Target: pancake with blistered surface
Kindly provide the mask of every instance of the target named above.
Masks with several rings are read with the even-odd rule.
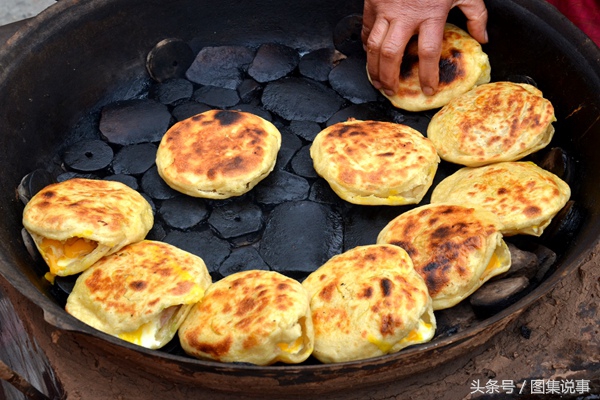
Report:
[[[169,186],[176,190],[191,196],[215,199],[222,199],[241,195],[249,191],[273,170],[281,142],[280,132],[273,124],[254,114],[236,111],[210,110],[177,123],[168,130],[162,139],[157,152],[156,161],[159,174]]]
[[[446,24],[443,37],[441,55],[439,66],[439,83],[437,92],[431,96],[426,96],[422,91],[420,85],[418,63],[419,63],[417,37],[413,37],[407,45],[401,66],[399,81],[399,86],[395,94],[390,96],[381,91],[384,96],[388,98],[395,107],[410,111],[420,111],[438,108],[445,105],[452,99],[466,92],[476,86],[490,81],[491,68],[487,54],[483,52],[481,45],[466,32],[453,24]]]
[[[342,362],[364,359],[397,352],[408,346],[427,342],[433,338],[437,326],[426,284],[413,267],[413,263],[405,250],[397,246],[383,244],[356,247],[332,258],[307,277],[302,284],[310,294],[315,336],[314,357],[325,363]]]
[[[203,300],[194,307],[179,330],[180,344],[187,354],[202,359],[230,362],[244,362],[259,365],[268,365],[276,362],[291,363],[299,363],[307,359],[312,352],[314,337],[308,294],[299,282],[274,271],[252,270],[235,273],[215,283],[208,289]]]
[[[504,235],[526,234],[536,236],[540,236],[556,214],[564,207],[570,197],[571,191],[569,185],[554,174],[539,167],[531,162],[502,162],[485,166],[472,168],[468,167],[463,168],[441,181],[433,190],[430,203],[451,202],[458,202],[479,205],[494,213],[499,217],[502,224],[502,231]]]
[[[556,121],[552,104],[544,98],[542,92],[532,85],[507,82],[495,82],[482,85],[454,99],[434,115],[428,127],[427,135],[434,145],[442,159],[455,163],[473,167],[504,161],[516,161],[548,145],[554,134],[552,122]]]
[[[417,131],[405,125],[387,122],[351,120],[329,126],[318,134],[311,145],[310,152],[315,170],[326,180],[337,195],[348,202],[365,205],[398,205],[419,203],[431,185],[440,160],[431,142]]]
[[[162,347],[172,339],[193,305],[201,300],[206,290],[211,283],[211,278],[203,260],[199,257],[166,243],[146,240],[125,247],[119,251],[100,260],[80,276],[67,300],[66,311],[83,322],[101,331],[146,348],[155,349]]]
[[[510,252],[499,230],[501,225],[499,220],[494,214],[479,207],[470,207],[448,204],[434,204],[419,207],[404,213],[392,220],[378,235],[377,242],[396,245],[405,249],[411,257],[415,268],[425,281],[433,301],[433,309],[437,310],[452,307],[470,295],[489,279],[508,270],[511,264]]]
[[[51,275],[66,276],[82,272],[103,256],[113,253],[128,244],[143,240],[153,225],[154,219],[150,204],[139,193],[122,183],[113,181],[82,179],[77,178],[47,186],[40,191],[26,204],[23,214],[23,223],[49,267]]]

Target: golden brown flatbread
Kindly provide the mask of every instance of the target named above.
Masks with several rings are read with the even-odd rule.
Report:
[[[500,233],[501,223],[497,216],[481,207],[450,204],[431,204],[415,208],[400,215],[386,225],[377,237],[377,243],[393,244],[401,247],[407,251],[413,261],[416,271],[424,278],[433,301],[433,309],[438,310],[454,306],[477,290],[481,285],[494,276],[505,272],[510,268],[511,262],[510,252]]]
[[[502,162],[485,166],[472,168],[468,167],[463,168],[441,181],[433,190],[430,203],[449,202],[478,205],[492,212],[498,216],[502,225],[501,230],[504,236],[520,234],[540,236],[556,214],[562,209],[570,197],[571,191],[569,185],[553,174],[539,167],[531,162]]]
[[[191,196],[215,199],[222,199],[241,195],[249,191],[273,170],[281,143],[281,134],[271,122],[251,113],[228,110],[210,110],[179,122],[170,128],[161,140],[156,157],[156,164],[160,175],[169,186],[176,190]]]
[[[337,195],[348,202],[365,205],[398,205],[419,203],[431,185],[440,160],[431,142],[417,131],[405,125],[388,122],[351,120],[329,126],[318,134],[311,145],[310,151],[315,170],[326,180]]]
[[[201,300],[212,281],[204,261],[199,257],[166,243],[154,241],[146,240],[126,246],[114,254],[102,258],[80,276],[67,300],[66,311],[83,322],[101,331],[129,342],[151,349],[157,349],[168,343],[174,336],[193,305]]]
[[[139,193],[120,182],[77,178],[47,186],[39,192],[26,204],[23,214],[23,224],[34,240],[36,245],[49,267],[51,274],[60,276],[73,275],[85,270],[102,257],[115,252],[128,244],[143,240],[153,225],[154,219],[150,204]]]
[[[310,295],[315,334],[314,357],[325,363],[352,361],[397,352],[408,346],[429,341],[435,335],[436,323],[432,308],[432,302],[425,283],[415,270],[408,254],[401,247],[385,244],[356,247],[332,258],[306,278],[302,283]]]
[[[543,93],[532,85],[507,82],[495,82],[479,86],[460,96],[455,98],[434,115],[428,127],[427,135],[434,145],[443,160],[472,167],[503,161],[515,161],[543,148],[549,144],[554,134],[554,128],[552,124],[556,120],[551,102],[543,97]]]
[[[417,36],[413,37],[407,46],[403,58],[400,73],[400,84],[395,94],[391,96],[386,95],[382,89],[381,93],[390,100],[395,107],[409,111],[420,111],[433,109],[444,106],[452,99],[468,91],[477,85],[489,82],[491,69],[487,54],[483,52],[481,45],[466,32],[455,25],[446,24],[443,37],[441,57],[439,65],[439,84],[437,92],[431,96],[427,96],[421,91],[418,67],[418,53]]]
[[[227,362],[244,362],[259,365],[268,365],[276,362],[293,363],[300,363],[309,357],[313,349],[314,334],[308,295],[299,282],[274,271],[251,270],[236,273],[214,283],[208,290],[203,300],[194,307],[179,330],[179,337],[182,347],[186,353],[197,358]]]

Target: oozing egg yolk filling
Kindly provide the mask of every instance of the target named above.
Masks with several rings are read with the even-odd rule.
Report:
[[[44,238],[39,246],[43,257],[46,261],[52,274],[57,275],[73,260],[84,257],[94,251],[98,245],[97,242],[82,238],[75,237],[62,241],[52,239]]]

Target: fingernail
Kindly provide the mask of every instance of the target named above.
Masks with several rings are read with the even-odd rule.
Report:
[[[486,41],[487,43],[489,39],[488,36],[487,28],[484,32],[485,43]]]
[[[427,96],[431,96],[435,93],[434,92],[433,88],[429,87],[430,86],[426,86],[422,88],[423,93]]]
[[[378,90],[382,88],[382,86],[380,82],[378,81],[372,81],[372,85],[377,89],[378,89]]]
[[[395,95],[395,92],[391,90],[387,89],[385,89],[384,92],[386,95],[391,96]]]

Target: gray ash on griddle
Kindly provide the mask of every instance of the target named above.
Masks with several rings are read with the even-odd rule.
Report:
[[[103,178],[105,180],[121,182],[122,183],[137,191],[138,189],[139,191],[139,183],[136,177],[130,175],[124,174],[112,174],[114,175],[109,175]]]
[[[75,171],[84,172],[98,171],[103,169],[109,165],[113,158],[113,149],[104,141],[97,139],[79,141],[73,144],[66,149],[62,156],[62,158],[67,167]]]
[[[183,195],[162,201],[157,214],[168,227],[183,230],[191,228],[204,221],[208,218],[209,212],[205,200]]]
[[[252,270],[269,270],[269,267],[254,247],[248,246],[237,248],[238,249],[233,249],[229,257],[225,260],[222,263],[218,270],[218,272],[221,277],[225,277],[238,272]]]
[[[216,231],[219,236],[225,239],[232,239],[251,234],[257,234],[262,230],[263,224],[263,212],[260,207],[246,198],[239,200],[231,200],[227,202],[221,202],[214,207],[208,220],[208,224]]]
[[[199,103],[195,101],[189,101],[178,105],[173,109],[172,114],[173,116],[178,122],[194,116],[201,113],[214,109],[206,104]]]
[[[310,188],[309,182],[304,178],[286,171],[275,169],[262,181],[254,188],[256,200],[261,204],[270,205],[276,205],[285,202],[303,200],[307,199]]]
[[[275,43],[266,43],[259,47],[254,58],[247,71],[250,77],[261,83],[271,82],[284,77],[294,71],[298,64],[300,56],[296,50],[288,46]]]
[[[240,100],[238,93],[235,89],[224,88],[215,86],[205,85],[194,91],[193,95],[193,99],[198,102],[221,109],[232,107],[238,104]]]
[[[309,142],[312,142],[318,133],[322,130],[320,125],[318,123],[311,121],[291,121],[289,125],[289,129],[297,136]]]
[[[181,193],[175,190],[168,186],[158,173],[156,165],[154,166],[144,173],[141,179],[141,187],[143,192],[153,199],[158,200],[164,200],[176,197]]]
[[[315,178],[319,177],[318,173],[316,172],[314,168],[312,159],[310,155],[310,145],[306,145],[299,150],[294,156],[291,161],[291,170],[297,175],[306,178]]]
[[[332,48],[322,48],[310,52],[302,56],[298,65],[299,72],[302,76],[321,82],[325,82],[329,79],[329,74],[333,68],[344,56]]]
[[[127,145],[148,142],[158,142],[170,126],[171,118],[171,114],[166,106],[156,101],[148,99],[134,99],[115,102],[103,107],[101,114],[99,125],[100,131],[110,144]]]
[[[292,158],[297,151],[301,148],[303,144],[301,140],[287,128],[280,129],[282,141],[280,149],[278,153],[275,168],[278,169],[285,169]]]
[[[289,120],[313,121],[318,123],[327,121],[330,117],[342,107],[344,100],[337,92],[325,85],[306,78],[288,77],[277,81],[268,83],[263,91],[262,102],[265,108],[270,111],[277,114],[283,118]]]
[[[148,53],[146,60],[146,68],[151,78],[159,82],[175,78],[183,78],[185,73],[192,63],[194,59],[194,52],[187,43],[180,39],[174,38],[169,38],[161,41]]]
[[[157,151],[157,145],[150,143],[142,143],[125,146],[116,152],[111,164],[111,168],[115,174],[120,174],[139,175],[144,173],[154,165]]]
[[[349,57],[338,64],[329,74],[329,82],[333,89],[337,91],[344,98],[355,104],[359,104],[371,102],[378,100],[380,94],[372,85],[368,79],[365,72],[366,68],[366,60],[361,57]]]
[[[179,79],[171,79],[159,84],[152,88],[153,97],[162,104],[169,105],[175,105],[179,104],[185,100],[190,99],[194,91],[194,87],[193,83],[185,79],[177,78]]]
[[[194,254],[203,259],[213,279],[218,276],[218,270],[223,261],[227,259],[231,252],[230,246],[227,241],[219,238],[208,229],[203,231],[190,231],[186,232],[180,231],[171,231],[164,237],[162,241],[170,244],[190,253]]]
[[[299,279],[304,277],[325,263],[328,259],[342,251],[343,231],[341,216],[330,207],[307,201],[300,201],[296,202],[285,202],[275,207],[268,218],[259,248],[259,252],[271,269],[280,272],[285,275]]]
[[[235,90],[243,80],[249,65],[254,59],[255,51],[249,48],[241,46],[219,46],[217,47],[205,47],[201,49],[186,73],[187,79],[194,83],[205,85],[210,85]]]

